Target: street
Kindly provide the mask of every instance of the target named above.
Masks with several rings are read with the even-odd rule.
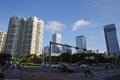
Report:
[[[47,76],[54,75],[56,76],[52,77],[54,76],[49,77],[51,78],[51,80],[58,78],[62,78],[59,80],[67,80],[65,79],[69,77],[70,78],[72,79],[70,80],[78,80],[80,78],[82,80],[82,79],[86,79],[88,80],[92,79],[94,80],[94,79],[98,80],[96,79],[107,80],[119,80],[120,76],[118,75],[120,75],[120,71],[119,69],[116,71],[111,69],[106,72],[105,71],[104,66],[90,66],[91,71],[92,70],[94,77],[89,75],[90,76],[85,77],[83,71],[82,73],[82,68],[81,68],[78,66],[74,66],[75,70],[75,71],[71,73],[57,71],[59,70],[56,68],[51,68],[51,72],[49,73],[47,72],[48,68],[49,67],[34,66],[24,66],[22,70],[17,69],[17,68],[10,72],[11,71],[7,72],[8,70],[4,72],[6,74],[5,78],[14,78],[12,79],[16,78],[14,79],[18,78],[16,79],[26,80],[24,79],[32,76],[34,76],[31,78],[37,78],[39,79],[35,79],[38,80],[39,80],[40,76],[43,75],[44,75],[44,76],[44,80],[48,80],[49,79],[45,79],[46,78],[45,75]],[[35,75],[38,75],[39,77],[39,78],[37,76]],[[54,77],[57,76],[56,78]],[[30,80],[32,79],[27,79]],[[20,77],[21,75],[22,77]],[[20,78],[24,78],[22,79]],[[61,76],[63,77],[60,77]]]

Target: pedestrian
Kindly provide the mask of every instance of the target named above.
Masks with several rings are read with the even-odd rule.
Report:
[[[92,74],[90,69],[89,66],[86,66],[85,71],[85,76],[87,77],[89,74],[91,77],[91,73]]]

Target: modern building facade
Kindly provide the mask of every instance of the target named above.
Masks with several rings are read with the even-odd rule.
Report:
[[[14,16],[10,18],[9,26],[8,29],[6,41],[5,48],[5,53],[9,53],[16,56],[21,56],[21,55],[25,56],[30,54],[34,54],[38,55],[42,54],[42,48],[43,38],[44,22],[43,20],[39,19],[38,18],[34,16],[35,17],[30,17],[26,19],[25,19],[18,17]]]
[[[45,56],[49,56],[49,46],[45,46],[43,51]]]
[[[62,46],[62,53],[70,53],[71,54],[72,53],[72,49],[71,48],[66,46]]]
[[[96,49],[90,49],[85,52],[90,53],[97,53],[95,54],[100,53],[102,52],[98,52],[100,51],[98,49],[94,50]]]
[[[77,53],[80,53],[85,52],[86,48],[86,40],[85,36],[84,36],[80,35],[82,36],[77,36],[76,39],[76,47],[80,48],[78,50],[77,48]]]
[[[62,35],[57,33],[54,33],[52,37],[52,42],[57,43],[61,43],[61,41]],[[61,53],[61,47],[62,49],[61,45],[52,44],[52,52],[55,53]]]
[[[3,53],[4,51],[5,44],[6,38],[6,32],[0,32],[0,53]]]
[[[106,41],[107,51],[109,56],[120,56],[119,43],[118,45],[117,35],[116,31],[115,24],[112,24],[104,26],[104,32]]]
[[[95,53],[95,50],[87,50],[87,53]]]

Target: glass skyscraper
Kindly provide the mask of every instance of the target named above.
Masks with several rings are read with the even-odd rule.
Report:
[[[76,47],[80,48],[81,49],[77,49],[77,53],[81,53],[86,51],[83,50],[86,50],[86,40],[85,36],[80,35],[82,36],[77,36],[76,39]]]
[[[120,56],[119,43],[118,45],[117,35],[116,31],[115,24],[112,24],[104,26],[104,32],[106,41],[107,51],[109,56]]]

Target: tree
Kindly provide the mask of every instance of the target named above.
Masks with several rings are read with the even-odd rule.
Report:
[[[66,63],[70,63],[72,59],[71,57],[73,56],[69,53],[62,53],[60,56],[60,58],[61,62]]]
[[[51,63],[54,64],[58,64],[60,61],[60,56],[51,56]]]
[[[120,59],[118,57],[112,56],[106,56],[104,57],[107,63],[110,63],[115,64],[119,63]]]
[[[10,61],[12,56],[9,54],[7,54],[3,53],[5,54],[0,54],[0,63],[1,65],[5,65],[6,61]]]
[[[80,59],[80,54],[73,54],[72,57],[72,63],[75,63],[79,61]]]
[[[34,54],[30,54],[30,55],[23,57],[21,57],[21,62],[24,63],[29,63],[27,64],[31,63],[40,64],[45,60],[45,57],[42,55],[38,56]]]

